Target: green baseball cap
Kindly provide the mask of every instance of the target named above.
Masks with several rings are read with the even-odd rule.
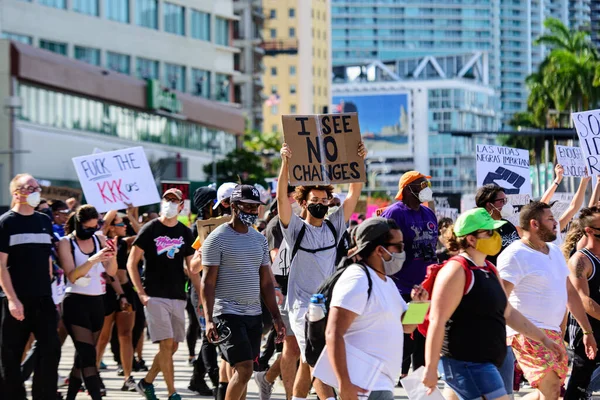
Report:
[[[504,225],[508,221],[498,220],[494,220],[484,208],[476,208],[463,213],[459,216],[454,225],[454,232],[457,237],[465,236],[479,230],[495,230]]]

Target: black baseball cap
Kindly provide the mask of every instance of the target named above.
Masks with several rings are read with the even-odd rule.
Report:
[[[193,199],[195,207],[199,210],[201,210],[209,204],[213,204],[217,198],[217,192],[215,189],[208,187],[200,187],[194,192]]]
[[[230,202],[240,202],[252,204],[263,204],[260,199],[260,194],[258,190],[254,186],[245,184],[238,184],[234,189],[231,195]]]

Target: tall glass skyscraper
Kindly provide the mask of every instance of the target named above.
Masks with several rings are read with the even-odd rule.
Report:
[[[499,90],[505,127],[515,112],[526,110],[527,92],[524,81],[527,76],[536,70],[543,57],[545,49],[534,46],[533,41],[542,34],[544,19],[551,16],[559,19],[569,26],[579,27],[589,22],[589,0],[332,0],[332,53],[334,66],[371,59],[386,60],[417,56],[453,54],[461,50],[479,50],[488,52],[490,63],[490,84]]]

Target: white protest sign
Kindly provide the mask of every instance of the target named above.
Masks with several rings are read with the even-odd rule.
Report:
[[[443,218],[449,218],[453,220],[455,222],[458,217],[459,213],[457,208],[436,208],[435,211],[436,217],[438,221]]]
[[[590,111],[572,113],[572,118],[579,138],[580,146],[585,157],[585,163],[588,173],[593,176],[600,174],[600,110],[592,110]]]
[[[529,168],[529,152],[526,150],[494,145],[483,145],[477,144],[477,162],[476,166],[477,170],[477,187],[492,183],[496,184],[505,189],[506,195],[527,195],[531,196],[532,192]]]
[[[556,145],[556,149],[557,163],[563,166],[565,177],[578,177],[587,176],[585,162],[581,148],[575,147]]]
[[[88,155],[72,158],[81,185],[85,195],[87,203],[91,204],[100,212],[127,208],[126,202],[136,207],[160,202],[160,198],[153,175],[142,147],[134,147],[125,149]]]

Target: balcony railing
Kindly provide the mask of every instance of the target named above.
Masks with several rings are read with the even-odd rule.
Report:
[[[286,40],[277,40],[267,41],[263,42],[262,47],[265,51],[265,55],[273,56],[279,54],[298,54],[298,39],[288,39]]]

